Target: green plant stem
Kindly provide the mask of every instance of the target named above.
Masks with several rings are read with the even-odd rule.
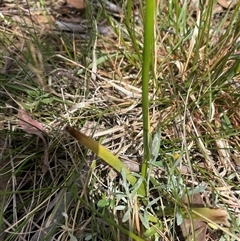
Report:
[[[144,158],[141,169],[141,174],[146,180],[147,172],[147,167],[149,160],[150,155],[149,154],[149,109],[148,90],[150,74],[149,73],[150,69],[151,57],[153,57],[153,48],[154,30],[155,8],[155,0],[147,0],[146,2],[146,6],[144,24],[144,46],[143,51],[142,74],[142,100],[143,122],[143,136],[144,154]]]

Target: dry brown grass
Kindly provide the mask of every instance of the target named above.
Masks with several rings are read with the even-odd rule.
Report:
[[[0,201],[2,208],[1,214],[6,234],[2,240],[41,240],[48,234],[52,237],[47,240],[65,240],[72,235],[81,240],[92,235],[92,240],[116,240],[121,236],[112,225],[107,225],[103,218],[93,216],[91,207],[99,201],[113,198],[109,188],[120,185],[115,176],[104,164],[65,133],[64,128],[70,124],[96,139],[107,147],[133,170],[138,172],[143,154],[142,131],[141,82],[141,60],[121,18],[122,12],[110,21],[101,22],[105,15],[100,15],[100,34],[110,29],[110,23],[123,28],[118,32],[111,29],[110,34],[94,36],[94,22],[81,20],[82,25],[67,25],[75,29],[75,33],[58,31],[54,23],[59,19],[72,22],[80,18],[82,11],[66,12],[66,8],[46,2],[46,7],[42,8],[29,1],[19,1],[18,6],[8,3],[1,5],[1,11],[4,16],[1,27],[1,73],[0,87],[1,107],[0,111],[1,149],[3,156],[1,164],[1,193],[7,191]],[[214,34],[208,34],[209,29],[197,30],[200,37],[196,42],[191,34],[184,32],[188,28],[191,33],[196,22],[196,12],[187,18],[187,28],[181,22],[179,29],[168,19],[167,4],[163,4],[158,16],[159,26],[157,30],[155,50],[156,55],[155,78],[151,80],[149,86],[150,106],[149,110],[151,131],[153,133],[160,127],[162,131],[160,151],[156,164],[160,173],[159,181],[162,185],[172,183],[171,174],[177,181],[164,195],[160,187],[149,199],[160,198],[156,206],[181,202],[180,192],[184,193],[190,186],[197,189],[200,185],[207,185],[202,193],[202,202],[208,206],[221,207],[229,213],[232,227],[227,231],[239,237],[239,176],[240,154],[239,131],[240,116],[239,93],[238,29],[239,13],[233,8],[231,17],[227,17],[225,23],[230,19],[235,19],[235,24],[231,23],[225,35],[221,35],[224,24]],[[20,107],[24,108],[30,116],[45,126],[45,137],[48,144],[50,169],[44,175],[41,170],[43,160],[44,146],[41,140],[22,131],[17,118],[17,111]],[[162,240],[180,240],[180,229],[174,230],[175,219],[164,217],[159,234]],[[217,240],[228,237],[224,229],[216,231],[209,226],[203,238]],[[141,52],[142,38],[141,25],[139,25],[136,40]],[[111,209],[102,209],[108,217],[115,218]],[[203,15],[202,21],[210,19],[208,15]],[[119,204],[123,202],[121,198],[117,197]],[[119,218],[116,222],[124,226]],[[78,199],[78,195],[84,200]],[[132,226],[134,232],[134,220]]]

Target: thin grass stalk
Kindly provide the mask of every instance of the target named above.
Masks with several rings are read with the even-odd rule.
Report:
[[[139,49],[139,45],[137,41],[137,38],[135,30],[135,24],[133,14],[133,5],[132,0],[128,0],[127,3],[127,8],[125,21],[125,25],[128,31],[128,33],[131,39],[133,46],[134,49],[139,59],[141,59],[141,55]]]
[[[155,0],[147,0],[146,2],[146,6],[144,22],[144,46],[143,50],[142,73],[142,100],[143,122],[143,138],[144,154],[144,158],[141,169],[141,173],[142,177],[146,179],[147,175],[147,168],[150,156],[149,153],[149,94],[148,90],[150,75],[150,65],[152,61],[152,58],[154,58],[153,49],[154,32],[155,10]]]

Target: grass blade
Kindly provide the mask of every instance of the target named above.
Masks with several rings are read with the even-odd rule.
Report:
[[[119,172],[120,174],[123,169],[125,171],[127,180],[133,185],[137,182],[137,178],[131,174],[130,170],[115,156],[106,148],[104,147],[100,144],[95,141],[91,138],[80,132],[72,127],[69,126],[65,129],[82,144],[93,151],[99,157],[112,167],[118,172]],[[145,193],[143,185],[141,185],[138,190],[138,193],[144,197]]]

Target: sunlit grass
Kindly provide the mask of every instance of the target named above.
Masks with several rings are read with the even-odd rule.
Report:
[[[226,15],[212,31],[212,12],[215,6],[212,2],[205,6],[199,4],[197,14],[186,2],[182,5],[177,0],[159,2],[149,1],[138,6],[140,23],[134,21],[132,1],[124,3],[123,19],[111,15],[100,5],[95,17],[92,7],[88,9],[88,16],[92,21],[90,26],[96,29],[96,23],[103,19],[113,27],[112,37],[97,35],[95,29],[87,40],[73,35],[51,33],[51,37],[40,33],[40,28],[34,27],[24,20],[15,37],[9,27],[8,34],[1,33],[1,56],[5,56],[7,48],[11,45],[13,49],[8,56],[14,63],[0,77],[0,115],[1,145],[3,156],[1,160],[1,182],[6,183],[1,189],[1,210],[2,230],[6,230],[5,240],[58,240],[175,240],[180,237],[188,218],[195,237],[193,221],[198,220],[208,222],[207,231],[211,235],[215,228],[223,231],[218,233],[218,240],[238,239],[239,229],[239,219],[237,215],[239,192],[238,184],[240,180],[236,163],[240,151],[239,142],[239,96],[237,86],[239,75],[238,53],[239,49],[239,3],[235,8],[229,25],[224,33],[221,26],[228,20]],[[22,107],[33,118],[45,126],[44,137],[48,143],[49,171],[42,173],[44,146],[41,139],[20,129],[16,113]],[[66,126],[72,126],[89,136],[79,143],[65,131]],[[223,219],[219,221],[211,217],[211,207],[218,207],[217,212],[223,214]],[[198,203],[194,198],[197,193],[205,197],[198,202],[207,208],[202,210],[190,206]],[[1,65],[2,70],[7,60],[2,58]],[[83,146],[95,151],[95,155]],[[133,165],[138,171],[131,171]],[[227,222],[226,213],[231,218]],[[105,148],[109,149],[113,154],[108,153]]]

